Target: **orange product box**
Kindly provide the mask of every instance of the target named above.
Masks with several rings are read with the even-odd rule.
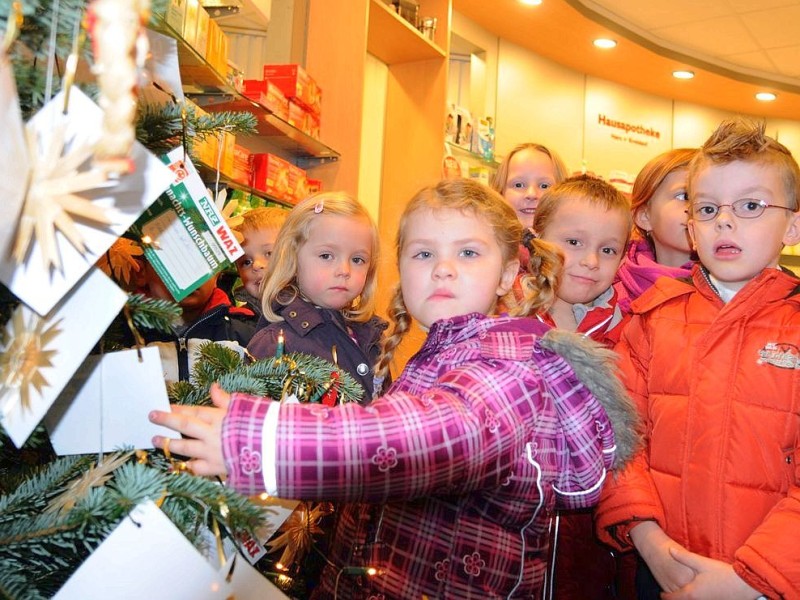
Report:
[[[227,36],[221,28],[218,28],[219,33],[217,41],[218,43],[218,53],[217,58],[219,62],[216,70],[220,73],[226,73],[228,67],[229,41]]]
[[[289,164],[289,186],[291,199],[292,203],[296,203],[303,199],[308,195],[308,191],[306,179],[306,171],[292,164]]]
[[[165,16],[166,22],[173,30],[179,34],[183,34],[183,25],[185,16],[187,0],[171,0],[166,8],[166,14]]]
[[[216,70],[218,63],[218,41],[219,27],[214,19],[209,19],[207,31],[207,40],[204,58],[209,65]]]
[[[228,132],[223,132],[219,142],[221,147],[220,166],[220,172],[230,177],[233,175],[234,151],[236,138],[235,134]]]
[[[257,102],[283,120],[288,122],[289,118],[289,101],[276,85],[271,82],[264,80],[244,80],[243,95]]]
[[[210,18],[208,13],[203,6],[198,7],[195,44],[194,46],[197,53],[202,56],[206,55],[208,43],[208,38]]]
[[[290,200],[289,189],[289,171],[290,163],[279,157],[268,153],[251,154],[253,187],[275,198],[283,200]]]
[[[286,97],[299,103],[315,114],[320,114],[321,92],[318,85],[302,67],[296,64],[281,64],[277,65],[263,65],[263,79],[274,82]]]
[[[287,122],[294,127],[304,132],[306,132],[307,125],[306,124],[307,116],[306,118],[307,112],[298,104],[290,99],[288,103],[288,115]]]
[[[306,183],[308,190],[309,195],[322,191],[322,181],[318,179],[307,178]]]
[[[252,99],[256,99],[257,96],[267,91],[267,80],[245,79],[243,82],[242,94]]]
[[[204,9],[200,9],[199,0],[187,0],[183,24],[182,39],[191,46],[195,48],[196,40],[198,15],[198,11]]]
[[[251,153],[245,148],[235,143],[233,150],[233,164],[231,176],[233,180],[244,185],[252,185],[251,180]]]
[[[320,138],[320,117],[309,112],[306,112],[306,133],[313,138],[319,140]]]

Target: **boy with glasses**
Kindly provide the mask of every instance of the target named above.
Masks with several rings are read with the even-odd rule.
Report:
[[[634,315],[618,346],[625,382],[645,421],[645,448],[630,468],[608,480],[597,510],[596,523],[600,539],[622,550],[634,547],[642,559],[636,583],[640,598],[689,598],[800,598],[800,339],[800,280],[778,266],[782,247],[800,242],[800,169],[787,148],[764,134],[764,126],[733,119],[722,123],[691,162],[689,176],[689,231],[700,260],[689,280],[661,279],[632,305]]]

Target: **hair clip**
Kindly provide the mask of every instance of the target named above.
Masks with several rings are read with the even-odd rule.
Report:
[[[315,213],[318,214],[322,213],[324,208],[324,202],[321,200],[315,205],[314,210]]]

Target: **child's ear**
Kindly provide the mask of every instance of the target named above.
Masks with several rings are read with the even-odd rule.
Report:
[[[645,205],[637,211],[634,215],[634,222],[636,226],[645,231],[649,231],[653,228],[650,223],[649,210],[648,206]]]
[[[793,213],[788,227],[782,241],[785,246],[791,246],[800,243],[800,211]]]
[[[520,265],[520,261],[516,258],[507,262],[501,275],[501,278],[496,293],[498,297],[502,297],[511,290],[515,279],[519,271]]]
[[[690,239],[692,249],[696,249],[696,242],[694,228],[694,224],[695,224],[693,219],[689,219],[687,222],[687,229]]]

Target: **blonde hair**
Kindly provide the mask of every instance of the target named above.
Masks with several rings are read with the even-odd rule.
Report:
[[[525,150],[531,150],[540,152],[548,156],[551,160],[553,164],[555,173],[555,184],[563,181],[568,175],[566,166],[560,157],[556,153],[545,146],[537,143],[524,143],[513,148],[501,163],[492,179],[491,186],[493,190],[503,195],[508,179],[508,175],[510,162],[514,155]]]
[[[608,210],[618,210],[624,214],[627,222],[627,236],[625,242],[629,241],[633,226],[633,220],[629,199],[611,184],[595,176],[584,174],[570,177],[545,191],[538,204],[533,223],[533,230],[540,234],[544,232],[555,216],[559,206],[566,200],[581,200]]]
[[[491,227],[500,250],[504,266],[518,258],[523,229],[514,211],[499,194],[482,184],[470,179],[448,179],[422,189],[409,201],[400,219],[396,241],[396,250],[398,262],[406,241],[408,221],[413,214],[421,210],[453,209],[482,218]],[[375,367],[376,377],[386,377],[393,355],[409,328],[412,320],[404,303],[401,286],[397,283],[388,310],[388,315],[392,323],[392,330],[382,343],[381,355]],[[541,287],[537,287],[538,279],[527,275],[524,285],[525,297],[524,305],[529,312],[534,307],[543,306],[554,298],[555,283],[550,279],[541,280]],[[545,264],[543,271],[553,273],[550,264]],[[556,261],[560,269],[560,261],[556,254],[551,259]]]
[[[289,213],[287,209],[276,207],[261,207],[247,211],[241,215],[243,220],[235,229],[246,237],[246,233],[268,229],[272,229],[279,230],[286,220]]]
[[[695,158],[691,161],[688,185],[689,198],[692,198],[692,183],[700,171],[710,165],[723,165],[736,161],[756,162],[778,168],[783,182],[786,194],[791,203],[790,209],[797,211],[800,194],[800,168],[789,150],[779,142],[765,134],[766,122],[755,122],[751,120],[738,117],[723,121],[703,145]]]
[[[631,211],[634,219],[635,230],[640,237],[647,239],[647,232],[639,226],[635,224],[635,220],[638,213],[645,209],[658,188],[663,182],[665,178],[673,172],[680,169],[687,169],[693,158],[699,150],[690,148],[680,148],[665,152],[651,159],[639,172],[634,182],[631,195]]]
[[[364,207],[352,197],[342,192],[322,192],[312,195],[299,202],[289,213],[276,239],[271,260],[262,284],[262,308],[264,316],[270,323],[284,320],[272,308],[273,303],[288,304],[298,297],[300,292],[297,286],[298,253],[301,247],[308,241],[311,224],[320,215],[335,215],[366,220],[369,224],[372,235],[372,244],[369,265],[363,291],[350,305],[342,309],[342,313],[347,320],[361,322],[369,320],[375,313],[375,295],[377,284],[377,268],[379,260],[379,235],[376,225]]]

